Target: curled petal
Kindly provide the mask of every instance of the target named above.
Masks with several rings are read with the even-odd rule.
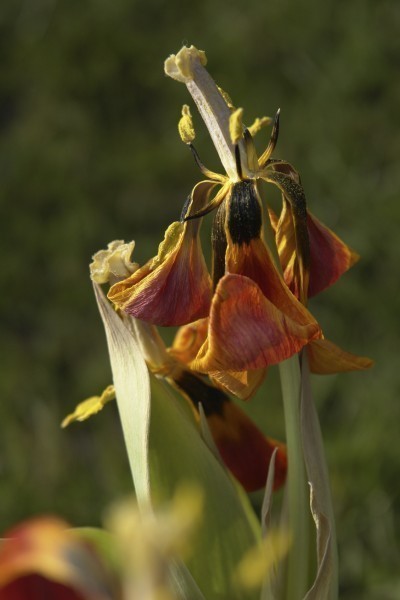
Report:
[[[252,397],[264,380],[266,373],[266,369],[259,369],[255,371],[247,371],[239,372],[229,371],[216,371],[208,373],[209,377],[216,386],[223,390],[233,394],[237,397],[243,400],[247,400]],[[208,317],[179,328],[169,352],[172,356],[187,365],[193,361],[204,342],[206,341],[208,329]]]
[[[359,255],[349,248],[340,238],[308,212],[307,217],[308,234],[310,246],[310,276],[308,294],[311,298],[330,286],[359,259]],[[299,295],[298,283],[295,276],[296,248],[293,221],[288,207],[285,202],[276,229],[276,239],[285,281],[295,295]]]
[[[179,328],[174,339],[172,347],[169,350],[170,354],[175,358],[188,365],[196,356],[200,348],[206,339],[208,328],[208,318],[204,318]]]
[[[311,373],[320,374],[330,374],[367,369],[373,366],[373,361],[366,357],[358,356],[343,350],[329,340],[323,339],[311,341],[307,348],[308,359]]]
[[[278,448],[275,466],[274,489],[281,487],[285,481],[287,468],[286,446],[275,440],[266,437],[243,411],[232,402],[228,401],[221,406],[222,411],[207,415],[207,422],[218,450],[225,464],[246,490],[250,492],[262,488],[266,483],[271,456],[276,448]]]
[[[266,375],[267,369],[263,368],[252,371],[244,371],[240,372],[228,371],[216,371],[208,373],[211,379],[215,385],[225,391],[231,393],[242,400],[248,400],[253,396],[264,380]]]
[[[354,264],[359,260],[359,255],[348,246],[333,232],[319,221],[312,215],[308,212],[308,227],[311,257],[309,295],[313,296],[320,292],[331,285],[345,272]]]
[[[139,319],[157,325],[165,326],[182,325],[207,315],[210,303],[211,291],[211,284],[201,247],[199,235],[201,220],[186,222],[175,222],[167,229],[164,240],[160,245],[158,255],[129,277],[111,287],[108,294],[109,299],[119,308]],[[212,181],[203,181],[196,185],[184,210],[185,216],[198,211],[208,200],[210,194],[216,184]]]
[[[90,265],[90,270],[91,280],[99,284],[108,283],[113,283],[121,279],[129,276],[139,268],[138,263],[133,263],[131,259],[135,245],[134,241],[127,243],[121,240],[116,240],[109,243],[107,249],[98,251],[93,257],[93,261]]]
[[[226,275],[219,282],[211,306],[208,336],[191,366],[195,370],[208,373],[215,371],[242,371],[259,369],[281,362],[297,352],[311,340],[321,336],[320,328],[308,311],[302,306],[302,321],[295,321],[266,298],[256,283],[247,277],[236,275]]]

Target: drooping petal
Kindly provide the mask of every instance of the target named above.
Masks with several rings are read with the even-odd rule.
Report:
[[[168,381],[183,394],[190,403],[199,419],[199,406],[201,405],[214,441],[224,463],[247,491],[253,491],[264,486],[267,478],[270,460],[274,449],[278,448],[276,463],[274,483],[274,489],[278,489],[285,481],[287,467],[286,450],[285,445],[275,440],[267,438],[245,413],[237,405],[233,403],[225,393],[209,384],[205,379],[183,368],[180,372],[176,371],[173,380]]]
[[[208,373],[209,377],[216,386],[232,394],[242,400],[248,400],[253,396],[264,380],[266,375],[267,370],[266,367],[252,371],[213,371]]]
[[[128,278],[112,286],[109,291],[108,296],[117,306],[133,316],[150,323],[163,326],[182,325],[207,315],[210,306],[211,288],[210,279],[202,252],[199,235],[201,219],[184,223],[174,222],[166,232],[164,241],[160,245],[158,255]],[[195,185],[186,214],[198,211],[207,201],[210,193],[216,184],[210,181],[205,181]]]
[[[329,340],[323,339],[311,341],[307,348],[308,359],[311,373],[320,374],[330,374],[360,370],[364,370],[373,366],[373,361],[366,357],[358,356],[343,350]]]
[[[287,468],[287,459],[285,445],[275,440],[266,437],[243,411],[232,402],[225,402],[220,413],[216,412],[211,415],[207,416],[207,421],[216,445],[225,464],[242,485],[249,492],[257,490],[265,486],[270,460],[274,450],[278,448],[275,466],[274,490],[279,489],[285,481]]]
[[[298,351],[311,340],[321,336],[320,327],[304,307],[292,310],[285,305],[286,311],[298,314],[302,319],[295,320],[286,314],[265,297],[259,286],[247,277],[236,275],[226,275],[220,281],[215,292],[211,307],[208,336],[191,366],[193,370],[207,373],[215,371],[242,371],[259,369],[283,361]]]
[[[333,232],[312,215],[308,212],[308,230],[309,234],[311,259],[309,295],[313,296],[330,286],[344,273],[359,260],[359,255],[348,246]]]
[[[266,374],[266,369],[259,369],[254,371],[244,371],[240,372],[228,371],[217,371],[209,372],[208,374],[213,383],[222,390],[233,394],[237,397],[243,400],[247,400],[251,398],[262,383]],[[188,366],[195,359],[197,354],[207,337],[208,327],[208,317],[179,328],[169,352],[172,356]]]
[[[273,183],[282,193],[283,205],[287,204],[290,209],[296,252],[296,260],[294,264],[294,275],[299,291],[298,297],[303,304],[307,304],[310,268],[310,246],[308,234],[307,219],[307,205],[304,190],[298,178],[298,180],[290,174],[273,170],[264,169],[259,175],[267,182]]]
[[[310,246],[310,277],[308,291],[309,298],[314,296],[330,286],[359,259],[359,255],[352,250],[334,233],[308,211],[307,218],[308,235]],[[276,227],[276,240],[281,263],[284,274],[285,281],[294,294],[298,297],[299,293],[298,284],[295,274],[296,249],[293,221],[288,205],[284,202],[279,221]]]
[[[171,355],[185,364],[189,364],[196,356],[200,348],[203,344],[207,336],[208,326],[208,318],[203,318],[184,326],[180,327],[177,332],[174,339],[173,344],[169,351]]]
[[[80,540],[68,527],[66,523],[54,517],[41,517],[22,523],[6,533],[0,549],[0,598],[6,600],[40,600],[44,598],[60,598],[60,600],[110,600],[115,597],[114,583],[99,559],[88,545]]]
[[[294,296],[290,291],[275,267],[271,254],[263,241],[259,238],[255,238],[247,244],[240,245],[229,243],[226,254],[226,268],[228,272],[243,275],[249,278],[256,283],[268,300],[269,300],[283,313],[299,324],[306,325],[316,322],[309,312]]]

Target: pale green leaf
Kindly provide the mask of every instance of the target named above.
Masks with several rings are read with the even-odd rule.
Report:
[[[235,589],[234,574],[237,566],[244,554],[260,541],[260,526],[245,494],[234,482],[206,445],[201,437],[198,426],[192,415],[166,384],[153,379],[152,392],[150,395],[149,374],[133,329],[124,323],[108,302],[99,286],[95,286],[96,298],[106,331],[117,401],[126,445],[139,504],[150,500],[155,508],[172,497],[179,483],[194,482],[204,490],[205,506],[203,521],[195,538],[191,554],[184,565],[177,560],[171,571],[177,598],[199,600],[204,596],[208,600],[236,600],[258,598],[253,592],[242,592]]]

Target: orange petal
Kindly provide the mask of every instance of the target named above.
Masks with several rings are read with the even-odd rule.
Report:
[[[373,362],[370,358],[354,355],[343,350],[330,341],[325,339],[319,339],[311,342],[307,347],[307,351],[311,373],[320,374],[330,374],[367,369],[373,366]]]
[[[264,380],[266,373],[266,369],[259,369],[255,371],[247,371],[239,372],[229,371],[218,371],[207,373],[215,385],[221,389],[230,393],[243,400],[247,400],[252,397]],[[184,326],[180,327],[174,339],[173,346],[168,350],[171,355],[178,360],[188,365],[195,359],[197,354],[207,337],[208,327],[208,317]]]
[[[286,312],[291,312],[302,317],[296,321],[283,312],[264,296],[257,284],[247,277],[236,275],[226,275],[220,280],[213,298],[211,309],[208,336],[195,359],[190,365],[193,370],[207,373],[215,371],[243,371],[259,369],[283,361],[298,351],[311,340],[321,336],[320,328],[308,311],[299,303],[294,309],[285,305]]]
[[[231,393],[242,400],[248,400],[253,396],[264,380],[266,375],[267,369],[263,368],[252,371],[245,371],[241,372],[227,371],[217,371],[208,373],[209,377],[215,385],[225,391]]]
[[[276,459],[274,485],[275,490],[282,486],[286,478],[287,464],[286,450],[285,445],[275,440],[266,437],[243,411],[232,402],[228,401],[223,404],[221,412],[212,414],[207,416],[207,421],[216,445],[225,464],[242,485],[249,492],[257,490],[265,486],[270,460],[274,449],[278,448]]]
[[[59,598],[63,600],[110,600],[113,596],[109,578],[101,563],[88,545],[80,540],[63,521],[52,517],[42,517],[25,522],[6,533],[0,549],[0,598],[16,600],[51,598]]]
[[[172,347],[169,350],[170,354],[175,358],[188,365],[196,356],[200,348],[204,342],[207,336],[208,324],[208,318],[204,318],[179,328],[175,336]]]
[[[303,325],[307,325],[311,322],[316,323],[311,315],[290,291],[276,268],[269,250],[261,239],[257,238],[252,240],[249,244],[244,244],[240,246],[228,242],[226,257],[227,272],[243,275],[249,278],[257,284],[267,299],[271,301],[280,311],[293,320]]]

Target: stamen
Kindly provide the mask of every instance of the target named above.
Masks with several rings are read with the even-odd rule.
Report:
[[[186,216],[184,220],[185,221],[196,219],[204,216],[208,214],[218,207],[225,198],[228,191],[231,187],[230,184],[225,184],[219,191],[216,195],[214,199],[206,207],[191,215]]]
[[[178,129],[180,136],[182,140],[185,144],[189,144],[194,141],[195,137],[195,132],[189,106],[187,105],[183,105],[182,110],[182,114],[181,118],[178,123]]]
[[[223,182],[227,179],[224,176],[214,172],[205,167],[200,158],[197,151],[192,143],[186,145],[188,145],[193,155],[195,161],[197,165],[200,170],[207,178],[221,182]]]
[[[253,137],[263,128],[272,124],[274,120],[270,117],[263,116],[265,117],[259,118],[257,117],[253,123],[253,124],[248,127],[248,129],[252,137]]]
[[[239,141],[239,140],[243,138],[243,124],[242,120],[243,114],[243,108],[239,108],[233,112],[230,117],[229,124],[229,128],[232,144],[236,145]]]
[[[273,152],[276,146],[279,134],[279,126],[280,110],[279,108],[275,116],[274,123],[271,134],[270,140],[266,149],[260,157],[259,162],[260,168],[263,168]]]

